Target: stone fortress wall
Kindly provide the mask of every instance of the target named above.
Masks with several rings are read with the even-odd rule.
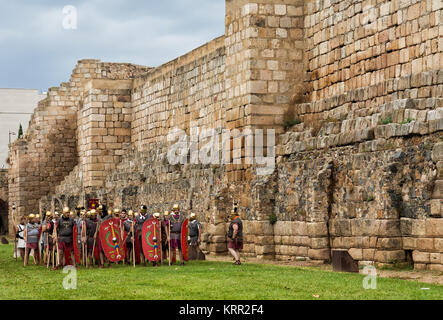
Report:
[[[0,224],[0,234],[3,234],[8,232],[8,171],[5,169],[0,169]]]
[[[331,260],[331,249],[347,250],[361,264],[413,261],[415,268],[443,270],[443,218],[442,214],[443,158],[443,67],[443,10],[441,1],[374,1],[226,0],[226,34],[173,61],[156,68],[82,60],[74,70],[70,82],[52,89],[35,111],[25,138],[10,145],[9,202],[17,204],[19,214],[85,204],[88,198],[99,198],[109,206],[135,208],[144,202],[151,210],[164,211],[178,201],[185,213],[196,212],[204,225],[203,250],[213,254],[224,254],[226,250],[226,224],[234,202],[238,204],[241,217],[245,220],[245,254],[265,259],[305,259],[321,263]],[[277,133],[276,167],[272,175],[258,176],[255,167],[245,163],[224,165],[170,164],[166,157],[171,144],[165,138],[172,128],[179,128],[189,134],[196,125],[215,129],[275,129]],[[229,144],[231,159],[244,158],[244,146]]]

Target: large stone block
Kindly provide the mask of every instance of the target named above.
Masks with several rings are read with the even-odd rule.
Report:
[[[434,249],[434,239],[432,238],[418,238],[417,241],[417,249],[423,251],[430,251]]]
[[[430,263],[430,253],[426,252],[422,252],[417,250],[415,250],[412,252],[412,256],[414,263]]]
[[[223,224],[219,224],[215,225],[211,224],[209,225],[207,230],[210,235],[218,236],[222,236],[226,235],[225,225]]]
[[[443,237],[443,219],[435,219],[429,218],[425,220],[425,232],[426,236],[437,237]]]
[[[349,253],[354,260],[362,260],[363,258],[363,249],[359,248],[352,248],[348,250]]]
[[[210,239],[211,242],[216,243],[225,243],[226,241],[226,237],[224,236],[211,236]]]
[[[308,252],[308,257],[313,260],[330,260],[330,249],[309,249]]]
[[[443,142],[439,142],[434,145],[431,156],[433,161],[436,162],[443,160]]]
[[[441,264],[441,254],[439,253],[430,253],[430,262],[433,264]]]
[[[329,248],[329,238],[325,237],[320,237],[322,238],[311,238],[310,241],[311,239],[310,245],[312,249],[322,249]]]
[[[255,242],[254,242],[256,246],[259,245],[274,245],[274,237],[272,236],[255,236]]]
[[[406,260],[405,259],[405,252],[402,250],[387,251],[381,250],[377,250],[375,254],[375,261],[379,262],[388,263],[392,263],[402,261]]]
[[[311,237],[315,237],[328,236],[328,231],[327,227],[326,222],[316,222],[312,223],[307,223],[307,227],[308,235]]]
[[[227,250],[227,244],[225,243],[210,243],[208,246],[208,250],[211,252],[219,253],[222,252],[226,252]]]
[[[443,180],[437,180],[436,182],[435,180],[434,189],[432,195],[432,199],[443,199]]]
[[[351,221],[348,219],[335,219],[330,221],[330,235],[333,236],[351,236],[352,234],[351,225]]]
[[[403,249],[408,250],[413,250],[417,249],[417,240],[416,238],[408,237],[403,237]]]
[[[432,271],[436,271],[443,272],[443,264],[432,264],[428,266],[428,269]]]
[[[257,255],[273,254],[275,253],[275,249],[274,245],[269,245],[257,246],[256,244],[255,249],[255,251]]]
[[[436,238],[438,239],[434,239],[434,246],[435,250],[439,252],[443,252],[443,238]]]
[[[304,236],[308,235],[307,224],[306,222],[301,222],[295,221],[297,222],[291,222],[292,235],[297,236]]]
[[[394,238],[378,238],[377,241],[377,248],[388,249],[393,250],[402,248],[402,238],[400,237],[396,237]]]
[[[274,229],[272,225],[271,225],[269,221],[255,221],[257,222],[253,222],[254,230],[254,234],[259,235],[274,235]],[[285,226],[286,229],[290,228],[290,226],[289,223],[287,223],[289,226]]]

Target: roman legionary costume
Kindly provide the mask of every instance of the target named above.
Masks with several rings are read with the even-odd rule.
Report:
[[[39,241],[40,230],[40,226],[37,222],[34,214],[30,214],[28,224],[26,225],[25,236],[26,247],[25,252],[25,266],[27,265],[29,257],[31,250],[35,251],[34,252],[34,263],[39,263],[40,256],[38,243]]]
[[[54,223],[52,220],[52,213],[48,211],[45,216],[45,220],[42,225],[43,245],[45,256],[45,260],[49,265],[49,263],[53,249],[53,241]]]
[[[123,228],[126,233],[126,250],[125,254],[126,259],[126,263],[130,264],[131,257],[133,257],[133,251],[132,253],[133,247],[133,236],[132,232],[133,228],[133,213],[130,209],[127,219],[123,221]]]
[[[139,252],[136,252],[136,260],[140,259],[140,262],[142,259],[145,266],[146,264],[146,260],[143,254],[143,250],[139,249],[142,247],[142,230],[144,222],[150,219],[151,217],[147,212],[147,208],[146,204],[141,206],[140,214],[136,216],[135,223],[136,221],[136,250]]]
[[[230,224],[227,236],[229,240],[228,244],[228,248],[235,260],[234,264],[239,265],[241,264],[239,251],[243,249],[243,229],[242,222],[240,218],[237,213],[237,208],[234,208],[231,214],[231,218],[232,220]],[[236,231],[234,230],[234,226],[236,226]]]
[[[168,233],[169,223],[169,211],[165,211],[163,215],[163,218],[161,222],[161,226],[162,244],[162,259],[164,260],[168,256],[169,248],[169,241],[168,237],[169,231]]]
[[[111,262],[107,259],[102,246],[99,235],[97,233],[97,244],[99,244],[100,262],[100,268],[104,267],[105,261],[108,261],[108,268],[112,267],[111,266]],[[100,220],[100,224],[103,222],[114,218],[111,210],[105,210],[105,208],[103,205],[102,215]],[[100,226],[99,224],[99,228],[100,230]]]
[[[184,261],[181,248],[181,237],[182,225],[186,217],[180,215],[180,208],[178,204],[173,205],[173,213],[169,216],[170,228],[170,244],[172,252],[171,263],[176,263],[176,249],[179,249],[179,252],[181,260],[181,264],[184,265]]]
[[[23,260],[24,258],[26,245],[24,237],[24,232],[26,228],[25,222],[25,218],[23,217],[22,217],[19,225],[16,226],[17,249],[18,252],[14,253],[17,255],[19,253]]]
[[[204,255],[201,251],[199,247],[200,243],[201,231],[201,225],[196,218],[196,214],[195,213],[191,213],[190,217],[190,221],[188,226],[189,230],[190,245],[189,248],[189,259],[192,260],[205,260],[205,256]]]
[[[38,225],[38,248],[37,250],[38,252],[37,256],[34,250],[34,257],[33,255],[34,261],[35,263],[36,261],[36,257],[38,257],[37,265],[38,264],[43,263],[43,262],[42,258],[44,253],[43,248],[43,240],[41,236],[42,230],[42,221],[40,220],[41,218],[39,214],[36,214],[35,218]]]
[[[99,251],[98,242],[100,242],[98,235],[98,229],[99,221],[97,217],[96,211],[93,209],[90,213],[90,218],[86,220],[86,236],[87,254],[90,261],[90,264],[93,268],[94,264],[93,261],[99,261]]]
[[[58,247],[60,254],[60,258],[58,268],[63,263],[62,258],[64,257],[65,261],[64,265],[71,265],[71,255],[73,252],[73,236],[75,221],[69,216],[70,212],[69,213],[69,208],[64,208],[62,217],[57,220],[56,225],[56,231],[57,235]],[[75,266],[75,258],[73,262]]]

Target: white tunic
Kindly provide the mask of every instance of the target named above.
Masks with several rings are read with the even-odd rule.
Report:
[[[20,248],[24,248],[26,247],[26,243],[25,243],[24,239],[20,239],[23,238],[24,238],[24,234],[25,226],[21,224],[17,226],[19,233],[18,231],[19,236],[22,238],[18,238],[17,247]]]

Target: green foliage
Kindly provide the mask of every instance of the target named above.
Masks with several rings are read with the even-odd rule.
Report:
[[[12,257],[13,244],[0,245],[0,263],[2,272],[0,274],[0,299],[53,300],[168,300],[192,300],[196,299],[213,300],[267,300],[322,299],[326,300],[361,299],[395,300],[404,299],[433,299],[440,300],[443,295],[443,286],[403,280],[377,277],[377,290],[365,290],[362,285],[365,275],[361,274],[334,272],[313,267],[300,267],[251,263],[243,261],[242,266],[234,266],[232,262],[206,261],[191,261],[183,267],[178,265],[155,267],[113,265],[108,269],[86,269],[81,266],[77,272],[77,290],[67,290],[63,289],[63,281],[68,274],[64,274],[62,270],[52,271],[42,266],[31,265],[25,268],[20,259],[16,262]],[[425,286],[430,290],[420,290]],[[313,298],[314,293],[320,298]]]
[[[293,126],[301,123],[301,120],[297,118],[296,119],[288,120],[287,119],[284,123],[284,129],[287,130]]]
[[[18,132],[18,137],[19,139],[22,138],[23,134],[23,129],[21,124],[20,124]]]
[[[371,202],[375,200],[375,197],[372,195],[368,195],[366,200],[367,202]]]
[[[401,122],[401,124],[407,124],[413,122],[411,121],[415,121],[414,120],[408,117],[408,118]]]
[[[400,262],[396,261],[390,261],[389,264],[377,265],[377,268],[381,270],[386,270],[405,271],[413,271],[414,269],[414,267],[412,263],[408,262],[403,262],[405,261]]]
[[[278,218],[277,220],[277,215],[274,213],[272,213],[269,217],[269,221],[271,225],[273,225],[277,222]]]
[[[365,146],[365,147],[362,148],[361,153],[365,153],[370,152],[370,149],[369,148]]]
[[[391,117],[388,117],[381,119],[381,123],[384,125],[386,125],[392,123],[392,121]]]

